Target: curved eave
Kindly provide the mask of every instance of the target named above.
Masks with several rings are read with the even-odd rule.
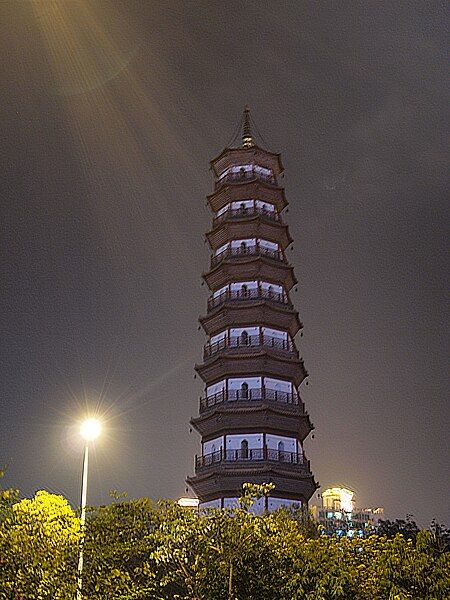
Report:
[[[284,277],[267,277],[267,280],[275,283],[284,285],[288,293],[298,282],[295,276],[293,266],[288,263],[273,260],[265,256],[254,256],[244,257],[225,259],[213,267],[208,271],[202,274],[203,279],[212,292],[226,284],[219,279],[220,283],[211,286],[211,282],[215,279],[215,275],[219,274],[222,270],[226,275],[225,280],[229,281],[234,278],[239,276],[230,274],[238,268],[242,274],[241,277],[245,281],[247,277],[259,276],[264,266],[280,273],[285,273]],[[243,267],[249,266],[249,273],[245,272]]]
[[[272,152],[255,145],[247,148],[242,147],[230,148],[224,148],[220,154],[210,161],[211,169],[217,178],[220,174],[220,169],[216,168],[218,164],[226,158],[230,153],[238,153],[252,157],[257,153],[265,154],[277,162],[278,168],[276,175],[278,175],[285,171],[281,160],[281,154]]]
[[[245,433],[260,432],[262,428],[265,433],[276,435],[289,435],[297,437],[302,443],[314,428],[309,415],[300,405],[286,405],[265,401],[234,401],[220,404],[202,411],[198,417],[191,418],[190,423],[201,436],[204,442],[221,434],[247,432]]]
[[[218,464],[198,472],[193,476],[186,478],[186,482],[193,488],[197,495],[203,502],[221,497],[234,496],[245,482],[261,483],[271,481],[275,484],[275,493],[281,497],[296,499],[300,498],[307,503],[319,486],[308,466],[308,470],[286,468],[286,464],[276,464],[265,462],[261,464],[244,465],[244,464],[232,466]]]
[[[245,414],[257,412],[266,412],[275,415],[289,416],[297,418],[307,418],[309,421],[309,413],[304,410],[302,405],[298,404],[286,404],[261,400],[235,400],[217,404],[202,411],[198,416],[191,419],[192,424],[210,417],[215,414]],[[311,423],[311,430],[314,428]]]
[[[265,299],[256,298],[256,299],[243,300],[239,301],[233,300],[226,300],[221,304],[199,317],[200,324],[208,335],[212,335],[216,332],[229,325],[240,324],[243,326],[248,326],[256,320],[262,325],[269,326],[280,326],[286,328],[293,338],[304,327],[300,320],[298,312],[292,307],[280,305],[276,305]],[[247,319],[245,315],[256,313],[252,319]],[[246,319],[250,323],[245,323]],[[241,319],[240,315],[244,315]]]
[[[238,376],[245,373],[246,376],[257,375],[262,372],[269,376],[278,377],[283,375],[293,382],[296,387],[300,386],[303,381],[308,377],[308,373],[306,369],[302,358],[284,356],[269,349],[259,349],[254,352],[245,354],[240,352],[233,354],[226,352],[219,352],[211,358],[204,362],[195,365],[195,370],[204,382],[208,385],[232,374]]]

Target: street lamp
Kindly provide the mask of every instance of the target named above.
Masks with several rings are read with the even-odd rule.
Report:
[[[85,537],[86,504],[87,496],[88,465],[89,453],[89,443],[95,440],[100,435],[102,427],[100,421],[94,418],[89,418],[82,423],[80,429],[80,433],[85,441],[84,457],[83,462],[82,486],[81,495],[81,536],[78,568],[77,591],[77,600],[82,600],[82,585],[83,563],[83,557]]]

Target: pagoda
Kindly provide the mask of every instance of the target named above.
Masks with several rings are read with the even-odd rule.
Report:
[[[252,509],[258,512],[274,510],[283,505],[306,505],[317,487],[302,445],[313,428],[298,389],[308,375],[293,339],[303,326],[290,298],[290,291],[296,283],[294,271],[286,256],[286,249],[293,242],[282,214],[288,203],[278,181],[283,171],[280,155],[261,148],[254,142],[250,112],[246,106],[241,122],[241,146],[225,148],[211,163],[215,189],[206,199],[213,214],[212,229],[205,235],[211,249],[211,264],[203,278],[210,291],[206,313],[199,321],[207,336],[202,363],[194,367],[206,386],[200,399],[199,414],[190,423],[201,436],[202,451],[195,459],[195,475],[186,479],[205,508],[235,506],[244,483],[275,483],[275,488],[269,497],[260,499]]]

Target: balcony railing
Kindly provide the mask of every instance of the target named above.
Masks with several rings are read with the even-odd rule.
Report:
[[[285,392],[264,387],[262,388],[250,388],[246,390],[239,389],[235,390],[226,390],[224,389],[219,392],[200,398],[200,410],[201,412],[220,404],[224,403],[247,402],[258,402],[266,401],[284,404],[297,405],[304,407],[304,405],[298,394],[294,394],[290,392]]]
[[[196,471],[219,463],[234,463],[241,462],[264,461],[278,462],[282,463],[300,465],[305,467],[309,467],[309,462],[304,455],[296,452],[290,452],[266,448],[249,449],[225,450],[221,449],[212,453],[195,457],[195,465]]]
[[[241,207],[237,209],[229,209],[224,212],[213,219],[213,227],[215,227],[222,222],[226,220],[240,219],[257,216],[261,216],[277,222],[281,221],[280,216],[277,212],[273,210],[269,210],[262,207]]]
[[[254,256],[263,256],[281,262],[285,261],[284,255],[282,251],[268,248],[259,244],[253,244],[255,245],[247,246],[229,247],[211,258],[211,268],[228,258],[242,258]]]
[[[216,307],[227,301],[239,301],[264,299],[275,303],[284,305],[292,308],[292,305],[285,293],[281,292],[276,292],[267,288],[257,287],[259,288],[252,288],[233,290],[228,290],[223,292],[219,295],[210,297],[208,300],[208,310],[211,310]]]
[[[215,342],[208,342],[204,347],[204,359],[208,358],[224,349],[244,349],[261,347],[270,348],[287,352],[292,354],[299,355],[291,339],[285,339],[267,335],[261,332],[260,334],[243,336],[242,334],[238,336],[227,336]]]
[[[254,180],[259,180],[272,185],[276,185],[277,183],[275,177],[272,175],[267,175],[255,170],[256,169],[252,169],[246,171],[230,172],[218,179],[215,183],[215,188],[217,189],[222,185],[228,183],[240,183],[249,181]]]

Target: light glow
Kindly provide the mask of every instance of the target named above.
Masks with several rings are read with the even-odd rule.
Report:
[[[92,441],[99,437],[101,433],[102,428],[101,423],[98,419],[90,418],[85,420],[82,424],[80,428],[80,433],[83,438],[87,441]]]
[[[326,489],[322,494],[323,503],[325,508],[330,508],[334,510],[340,510],[349,513],[351,513],[353,509],[353,500],[354,492],[346,488],[339,487],[335,487]]]

